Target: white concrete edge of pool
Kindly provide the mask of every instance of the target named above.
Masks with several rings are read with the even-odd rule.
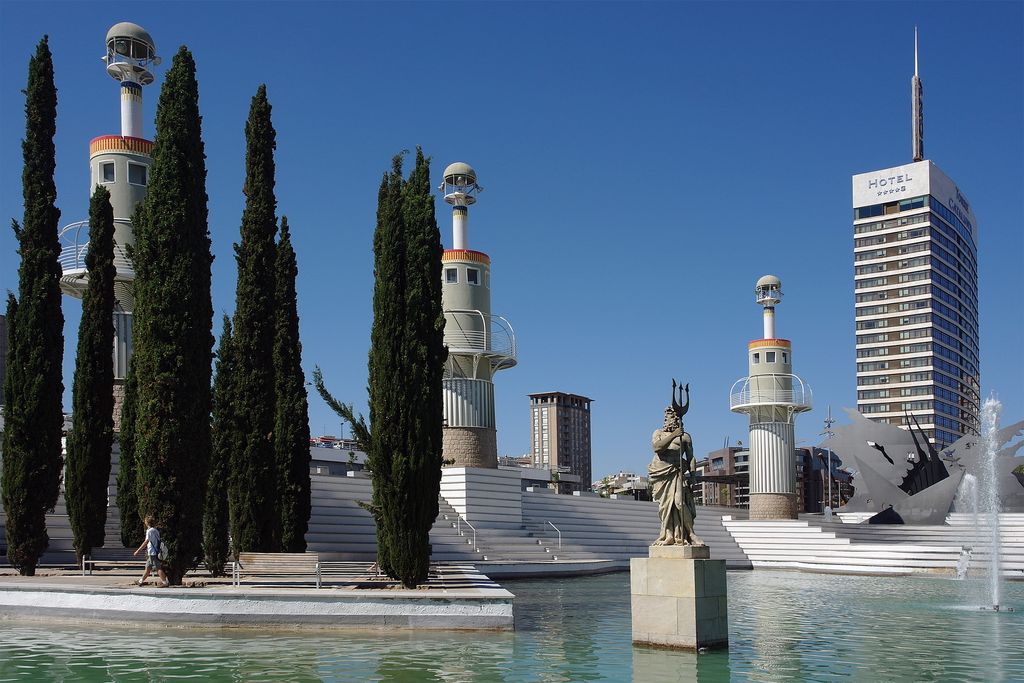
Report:
[[[389,628],[467,630],[477,629],[513,630],[513,594],[501,588],[484,588],[422,591],[364,590],[360,591],[247,589],[206,591],[191,589],[125,589],[38,583],[0,585],[0,619],[16,618],[104,621],[174,626],[250,626],[344,628]]]

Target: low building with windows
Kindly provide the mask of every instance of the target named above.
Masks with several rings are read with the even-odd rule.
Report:
[[[738,444],[734,446],[725,446],[709,453],[704,461],[698,464],[699,477],[701,482],[701,500],[703,505],[746,508],[749,504],[749,450]]]
[[[648,477],[640,474],[620,470],[618,473],[608,475],[597,481],[593,482],[592,487],[593,491],[604,497],[628,498],[646,501],[651,500]]]

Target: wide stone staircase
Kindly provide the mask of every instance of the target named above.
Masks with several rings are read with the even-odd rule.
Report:
[[[53,511],[45,516],[49,543],[39,562],[39,566],[72,566],[76,564],[72,532],[62,491]],[[120,517],[116,502],[116,466],[108,479],[107,518],[105,524],[105,548],[94,549],[92,557],[113,560],[129,560],[134,549],[122,548],[120,541]],[[8,563],[6,555],[6,513],[0,506],[0,566]]]
[[[975,533],[973,516],[950,514],[945,525],[923,526],[901,525],[871,525],[864,523],[845,523],[836,518],[827,522],[821,515],[807,515],[798,520],[756,521],[725,519],[724,524],[756,567],[798,569],[836,573],[907,574],[922,572],[955,575],[967,548],[971,548],[969,572],[988,568],[991,535],[983,532],[979,538]],[[1001,573],[1007,578],[1024,578],[1024,514],[1002,513],[1001,518]]]
[[[558,495],[547,489],[523,493],[523,518],[495,527],[468,523],[443,497],[439,499],[439,514],[430,533],[433,561],[441,563],[482,563],[486,565],[544,565],[574,563],[603,563],[609,568],[624,569],[630,557],[646,556],[650,543],[659,533],[658,509],[654,503],[607,499],[589,495],[577,496]],[[311,519],[306,537],[309,551],[319,553],[324,562],[373,562],[376,558],[376,531],[371,514],[358,503],[371,500],[371,481],[364,476],[312,475]],[[723,509],[698,508],[697,532],[712,548],[712,556],[725,558],[730,568],[750,568],[750,563],[722,525]],[[50,545],[40,562],[41,566],[75,566],[72,535],[62,497],[47,520]],[[106,531],[107,547],[94,550],[91,556],[99,560],[130,560],[133,549],[122,549],[119,537],[120,522],[116,499],[116,462],[110,478],[110,493]],[[0,510],[0,535],[3,531],[4,514]],[[0,563],[6,564],[6,557],[0,556]]]
[[[533,489],[523,493],[523,524],[539,543],[546,544],[561,560],[614,560],[623,565],[631,557],[647,557],[651,543],[660,534],[660,522],[656,503],[626,499],[608,499],[593,495],[558,495],[547,489]],[[740,510],[698,506],[694,530],[710,548],[712,558],[725,559],[727,568],[735,569],[751,568],[751,562],[723,525],[722,514],[744,514]],[[558,548],[560,534],[562,545]]]
[[[363,476],[349,476],[313,475],[311,497],[312,505],[311,518],[306,537],[309,551],[319,553],[322,560],[329,562],[342,561],[365,561],[372,562],[376,560],[376,529],[372,516],[358,502],[370,502],[372,495],[371,480]],[[473,546],[471,530],[464,526],[456,527],[457,515],[444,500],[439,499],[440,512],[430,532],[433,562],[462,563],[479,561],[484,554]]]

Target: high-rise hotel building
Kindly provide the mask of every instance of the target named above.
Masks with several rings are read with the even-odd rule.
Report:
[[[956,184],[931,161],[923,159],[922,97],[915,56],[915,74],[913,78],[913,163],[853,176],[857,409],[868,418],[905,427],[918,425],[936,445],[947,446],[965,434],[978,433],[980,400],[977,246],[977,222],[970,204]]]

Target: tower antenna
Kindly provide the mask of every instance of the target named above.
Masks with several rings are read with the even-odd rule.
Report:
[[[919,75],[918,40],[917,27],[915,28],[914,63],[914,74],[912,78],[912,135],[913,161],[918,162],[924,159],[923,105],[923,86]]]

